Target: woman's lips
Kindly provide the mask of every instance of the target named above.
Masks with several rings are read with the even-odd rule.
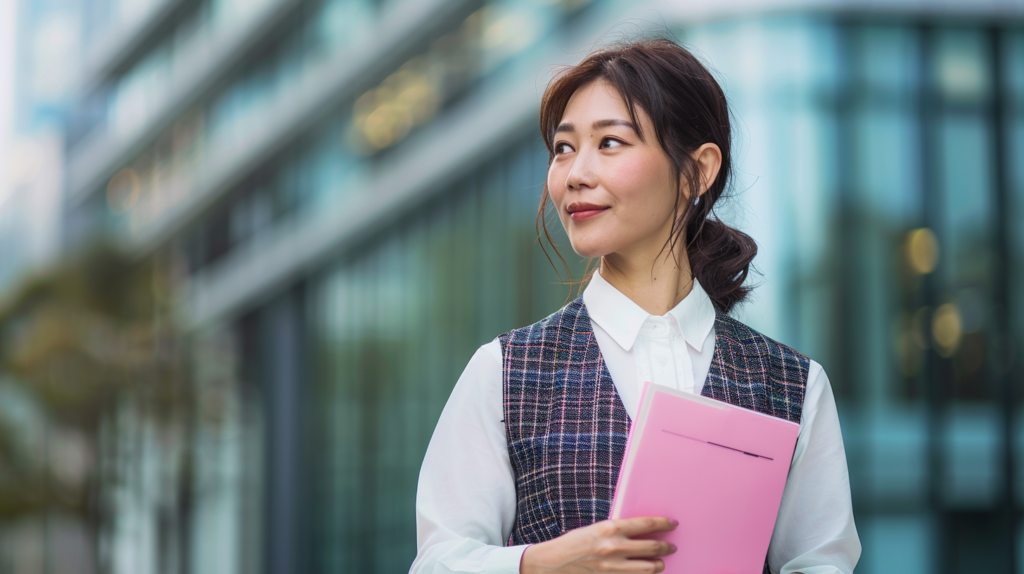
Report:
[[[597,215],[610,208],[609,207],[582,202],[574,202],[567,207],[567,210],[573,220],[583,220]]]
[[[607,210],[609,208],[605,207],[604,208],[590,209],[583,210],[577,211],[570,213],[571,219],[576,220],[581,220],[589,218],[597,215]]]

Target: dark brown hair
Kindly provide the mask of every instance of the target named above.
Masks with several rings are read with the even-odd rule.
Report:
[[[757,250],[756,244],[750,236],[712,217],[714,205],[725,191],[732,167],[729,111],[724,93],[709,71],[687,50],[667,39],[644,39],[609,46],[592,53],[577,65],[562,70],[547,86],[541,102],[540,128],[549,153],[549,166],[554,157],[554,135],[570,98],[577,90],[595,80],[604,79],[614,86],[623,98],[639,137],[646,142],[637,113],[637,106],[651,118],[657,140],[671,160],[676,181],[682,173],[690,186],[690,198],[696,198],[700,188],[700,170],[691,153],[706,143],[715,143],[722,151],[722,163],[718,174],[696,206],[677,191],[671,237],[664,247],[673,251],[683,236],[692,272],[719,311],[727,313],[750,293],[751,287],[743,285]],[[544,216],[549,196],[546,181],[537,214],[537,233],[540,240],[541,229],[568,273],[568,268],[551,239]]]

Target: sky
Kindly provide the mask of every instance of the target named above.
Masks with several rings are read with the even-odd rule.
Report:
[[[16,0],[0,0],[0,209],[3,204],[11,187],[8,183],[10,169],[8,165],[9,151],[11,135],[14,92],[14,58],[16,23]]]

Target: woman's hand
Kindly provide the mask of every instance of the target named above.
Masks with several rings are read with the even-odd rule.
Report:
[[[678,523],[674,520],[658,517],[644,517],[628,519],[607,520],[573,530],[551,540],[529,546],[524,552],[520,566],[520,574],[580,574],[596,572],[609,573],[658,573],[664,571],[664,563],[658,558],[675,552],[676,548],[667,542],[652,540],[631,540],[633,536],[673,530]]]

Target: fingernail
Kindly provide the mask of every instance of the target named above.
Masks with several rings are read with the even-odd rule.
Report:
[[[669,544],[669,553],[673,553],[676,552],[677,548],[675,545],[671,544]]]
[[[679,523],[678,520],[674,519],[670,519],[670,524],[674,527],[678,526]]]

